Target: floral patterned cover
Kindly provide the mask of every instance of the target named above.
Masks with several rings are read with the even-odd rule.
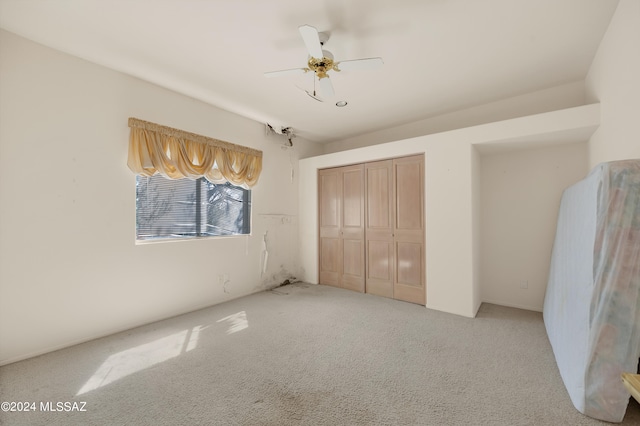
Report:
[[[640,355],[640,160],[625,160],[599,164],[593,169],[585,179],[566,189],[562,197],[543,311],[545,325],[561,375],[574,406],[582,413],[601,420],[619,423],[624,417],[630,395],[621,382],[621,372],[637,372]]]

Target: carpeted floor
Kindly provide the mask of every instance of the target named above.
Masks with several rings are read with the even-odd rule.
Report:
[[[254,295],[0,368],[0,401],[35,402],[36,412],[0,412],[0,423],[4,425],[595,425],[603,423],[582,415],[574,409],[559,376],[540,313],[484,304],[475,320],[430,310],[416,305],[324,286],[294,284]],[[640,406],[631,401],[623,425],[640,424]]]

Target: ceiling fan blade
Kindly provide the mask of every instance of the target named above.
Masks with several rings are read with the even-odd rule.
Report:
[[[285,76],[288,75],[301,74],[309,71],[309,69],[307,68],[296,68],[292,69],[289,69],[276,71],[266,72],[265,71],[264,76],[268,78],[275,77]]]
[[[383,66],[384,63],[381,57],[376,57],[374,58],[370,58],[351,60],[342,61],[337,64],[338,69],[341,71],[362,70],[366,70],[377,69]]]
[[[303,25],[299,27],[299,31],[303,39],[305,45],[310,55],[311,56],[319,59],[323,57],[322,47],[318,33],[317,29],[311,26],[307,25]]]
[[[330,77],[326,77],[319,79],[319,85],[320,91],[323,95],[323,97],[331,97],[335,95],[334,89],[330,79],[328,78]]]

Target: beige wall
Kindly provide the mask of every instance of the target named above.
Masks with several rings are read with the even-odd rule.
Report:
[[[297,242],[298,180],[291,180],[291,163],[297,170],[297,158],[314,154],[320,149],[297,138],[293,157],[274,140],[265,138],[263,125],[125,75],[42,46],[4,31],[0,32],[0,300],[0,364],[6,363],[255,292],[300,272],[295,249]],[[264,172],[253,192],[253,236],[135,245],[135,176],[126,168],[129,115],[259,149],[264,151]],[[270,255],[267,273],[261,276],[262,235],[268,231]],[[219,282],[220,274],[230,277],[225,289]]]
[[[538,311],[542,311],[561,195],[565,188],[585,177],[588,171],[588,152],[586,143],[567,144],[536,149],[528,149],[481,155],[481,232],[480,236],[482,300],[486,302]],[[527,282],[527,289],[521,288],[523,282]]]
[[[602,114],[600,127],[590,140],[590,167],[594,166],[601,162],[624,159],[640,158],[640,0],[621,0],[598,50],[586,79],[588,101],[601,102]]]

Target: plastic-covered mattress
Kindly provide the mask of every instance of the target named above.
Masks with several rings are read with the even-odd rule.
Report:
[[[545,326],[563,380],[574,406],[583,414],[606,421],[619,422],[623,419],[630,397],[621,380],[621,372],[637,372],[640,355],[640,160],[626,160],[599,164],[593,169],[586,178],[565,190],[562,197],[543,310]]]

